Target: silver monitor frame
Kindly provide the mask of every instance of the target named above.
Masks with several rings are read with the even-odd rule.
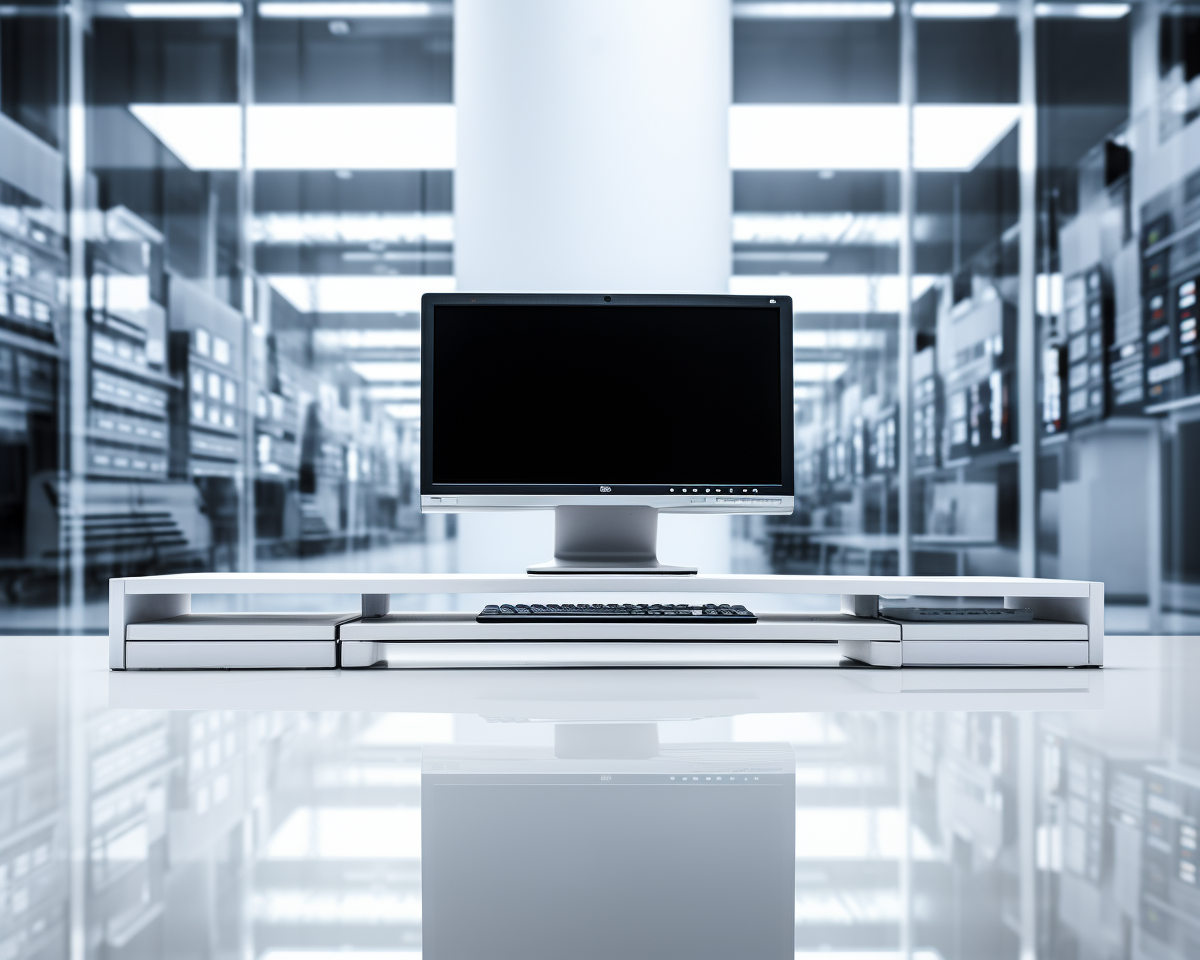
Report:
[[[656,554],[657,519],[658,513],[790,515],[794,509],[794,450],[792,305],[790,297],[662,294],[514,294],[453,293],[423,295],[421,369],[422,385],[433,383],[432,341],[434,308],[440,305],[627,305],[768,307],[779,310],[781,336],[789,345],[781,360],[781,484],[770,488],[716,486],[683,487],[678,491],[623,493],[599,482],[588,492],[464,492],[460,489],[436,489],[430,479],[432,455],[432,400],[428,389],[421,392],[421,509],[423,513],[456,513],[555,509],[556,518],[555,560],[528,567],[530,573],[608,574],[623,573],[694,574],[697,568],[659,564]]]

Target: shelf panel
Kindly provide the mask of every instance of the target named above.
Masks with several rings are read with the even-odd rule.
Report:
[[[193,573],[112,580],[128,595],[308,593],[387,594],[398,593],[596,593],[744,593],[957,596],[1001,596],[1089,598],[1091,583],[1084,581],[990,577],[911,577],[747,575],[681,575],[591,576],[511,574],[382,574]]]

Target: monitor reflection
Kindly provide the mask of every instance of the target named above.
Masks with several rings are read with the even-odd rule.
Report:
[[[554,747],[438,748],[425,753],[422,775],[423,946],[426,960],[485,957],[542,960],[564,957],[790,958],[793,953],[795,792],[794,762],[789,744],[708,743],[658,744],[654,724],[557,725]]]

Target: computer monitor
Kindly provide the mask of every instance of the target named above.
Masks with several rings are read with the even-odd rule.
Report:
[[[544,573],[696,573],[695,568],[666,566],[657,561],[657,513],[790,515],[794,506],[792,307],[790,297],[672,295],[459,293],[422,296],[421,421],[421,505],[424,512],[556,509],[555,560],[528,569]]]

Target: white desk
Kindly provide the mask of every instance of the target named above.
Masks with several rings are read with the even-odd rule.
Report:
[[[1096,666],[1103,664],[1103,584],[1083,581],[970,577],[714,576],[572,576],[426,574],[199,574],[113,579],[110,583],[110,665],[111,669],[281,666],[409,667],[617,665],[803,666],[802,644],[837,641],[843,654],[871,665]],[[552,596],[605,593],[629,597],[670,594],[682,597],[743,594],[759,618],[758,624],[478,624],[470,614],[390,613],[392,594],[507,594]],[[269,614],[227,615],[219,626],[191,615],[191,596],[198,594],[359,594],[361,615],[333,611],[312,615],[324,631],[324,651],[289,652],[281,662],[271,663],[272,651],[286,649]],[[878,596],[1001,597],[1007,608],[1031,607],[1035,622],[1020,624],[903,624],[878,618]],[[771,594],[840,595],[840,609],[820,614],[775,613],[770,610]],[[241,654],[230,659],[231,642]]]

